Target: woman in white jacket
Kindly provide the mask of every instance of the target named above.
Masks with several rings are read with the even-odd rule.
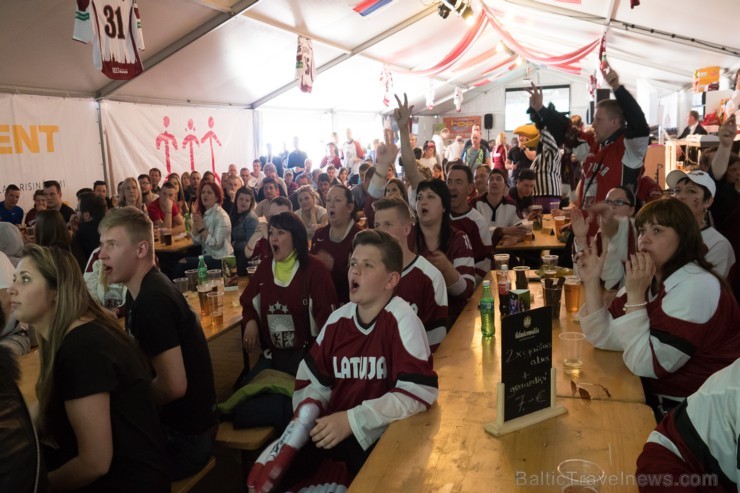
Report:
[[[603,305],[601,275],[606,253],[598,254],[595,242],[580,255],[577,261],[586,294],[586,302],[580,313],[581,327],[588,341],[598,348],[624,351],[623,359],[628,368],[643,379],[647,403],[653,407],[657,416],[674,407],[699,388],[710,375],[735,361],[740,355],[740,309],[725,281],[714,271],[704,257],[704,247],[698,225],[688,207],[675,198],[649,203],[640,210],[635,221],[638,231],[638,252],[630,256],[625,266],[625,284],[608,308]]]
[[[228,256],[235,255],[231,241],[231,231],[232,227],[230,217],[221,206],[223,202],[223,190],[216,184],[202,180],[199,185],[197,199],[193,206],[191,236],[194,244],[202,245],[206,264],[209,269],[221,269],[222,259]],[[184,271],[198,267],[198,257],[188,257],[179,261],[174,277],[184,277]]]

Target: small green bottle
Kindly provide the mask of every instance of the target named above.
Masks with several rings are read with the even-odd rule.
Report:
[[[198,272],[198,280],[199,284],[206,283],[208,276],[207,271],[207,267],[204,259],[204,255],[199,255]]]
[[[185,226],[185,230],[188,235],[191,231],[191,222],[190,224],[191,219],[190,212],[186,211],[184,215]]]
[[[490,281],[483,281],[483,292],[480,301],[479,310],[480,308],[481,326],[482,338],[491,338],[495,333],[495,325],[494,302],[490,284]]]

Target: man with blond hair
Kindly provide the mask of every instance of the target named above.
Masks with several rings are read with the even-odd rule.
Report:
[[[155,264],[152,222],[144,212],[132,207],[111,210],[100,224],[100,260],[110,283],[123,283],[128,290],[126,302],[126,331],[134,338],[149,361],[153,370],[152,390],[155,400],[161,408],[160,419],[166,438],[172,481],[194,474],[206,465],[211,456],[218,424],[213,408],[216,401],[212,366],[208,346],[199,321],[185,299],[169,279],[159,272]]]

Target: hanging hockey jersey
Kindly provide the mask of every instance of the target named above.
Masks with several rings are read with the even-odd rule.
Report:
[[[143,72],[143,67],[137,50],[145,50],[138,7],[134,0],[77,0],[77,9],[75,15],[73,39],[86,43],[93,42],[93,62],[96,69],[101,70],[108,78],[125,80],[132,79]]]

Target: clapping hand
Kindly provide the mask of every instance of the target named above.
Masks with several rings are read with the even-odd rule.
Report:
[[[576,239],[582,239],[587,237],[590,221],[591,223],[591,216],[584,218],[583,214],[581,210],[577,208],[573,208],[570,215],[571,221],[571,227],[573,234]]]
[[[600,289],[601,275],[607,252],[607,243],[604,243],[601,255],[598,254],[598,250],[595,239],[592,238],[590,244],[578,254],[577,263],[579,275],[585,287],[592,286],[598,286]]]

